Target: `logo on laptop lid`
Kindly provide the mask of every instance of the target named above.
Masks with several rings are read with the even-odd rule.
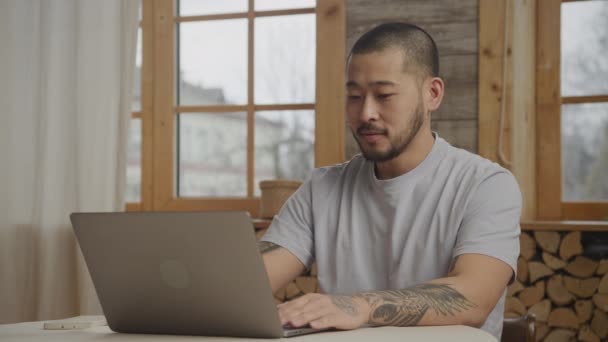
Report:
[[[187,270],[184,264],[179,261],[175,260],[166,260],[160,264],[160,270],[161,278],[165,284],[172,288],[179,289],[189,288],[189,275]]]

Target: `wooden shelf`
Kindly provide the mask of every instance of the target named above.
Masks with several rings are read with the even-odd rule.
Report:
[[[252,220],[254,227],[256,230],[267,229],[270,225],[273,219],[257,218],[252,219]]]
[[[522,230],[527,231],[597,231],[599,232],[604,231],[608,232],[608,221],[525,221],[520,224]]]

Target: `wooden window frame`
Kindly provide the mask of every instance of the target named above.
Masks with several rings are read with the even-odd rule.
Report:
[[[510,169],[519,182],[523,198],[522,220],[529,221],[604,220],[608,212],[608,202],[562,202],[561,128],[561,103],[588,103],[608,100],[606,96],[561,97],[560,68],[561,1],[557,0],[479,0],[479,91],[478,148],[479,154]],[[499,157],[498,150],[502,150],[503,158]],[[503,122],[501,128],[500,119],[503,111]]]
[[[316,8],[269,11],[253,11],[254,0],[249,0],[247,13],[177,17],[174,0],[143,0],[142,29],[143,48],[141,90],[141,111],[131,115],[142,119],[142,152],[141,203],[127,203],[126,211],[193,211],[246,210],[254,217],[258,216],[259,198],[253,197],[254,161],[252,157],[254,127],[253,123],[254,113],[260,110],[315,109],[315,167],[339,163],[345,160],[344,141],[344,87],[346,44],[346,25],[345,0],[318,0]],[[175,85],[175,27],[177,22],[227,19],[248,18],[248,104],[241,106],[176,106],[174,101]],[[175,193],[175,118],[177,113],[188,112],[223,112],[236,110],[246,112],[248,128],[247,143],[247,198],[176,198]],[[316,92],[315,103],[301,104],[254,105],[253,83],[254,18],[263,16],[300,14],[316,13]]]
[[[539,156],[537,179],[537,189],[539,197],[538,206],[538,214],[540,220],[604,220],[608,214],[608,202],[562,202],[561,126],[561,105],[569,103],[587,103],[608,102],[608,95],[561,97],[561,34],[561,4],[568,1],[538,0],[537,59],[536,66],[537,84],[537,102],[536,106],[537,116],[537,147],[537,152]]]

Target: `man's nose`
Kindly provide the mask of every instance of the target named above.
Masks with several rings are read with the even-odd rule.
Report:
[[[362,108],[360,115],[360,120],[364,122],[367,122],[372,120],[376,120],[378,117],[378,109],[377,104],[373,96],[365,96]]]

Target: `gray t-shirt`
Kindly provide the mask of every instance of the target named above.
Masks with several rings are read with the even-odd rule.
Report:
[[[519,251],[521,196],[517,182],[508,170],[479,156],[454,147],[435,134],[436,139],[431,151],[422,163],[407,173],[389,180],[376,179],[373,163],[358,155],[348,162],[334,166],[315,169],[310,177],[285,204],[262,239],[284,247],[292,253],[308,268],[316,259],[319,285],[322,292],[347,294],[356,292],[406,288],[447,275],[455,257],[467,253],[483,254],[502,260],[515,270]],[[505,298],[504,294],[481,328],[500,339]]]

